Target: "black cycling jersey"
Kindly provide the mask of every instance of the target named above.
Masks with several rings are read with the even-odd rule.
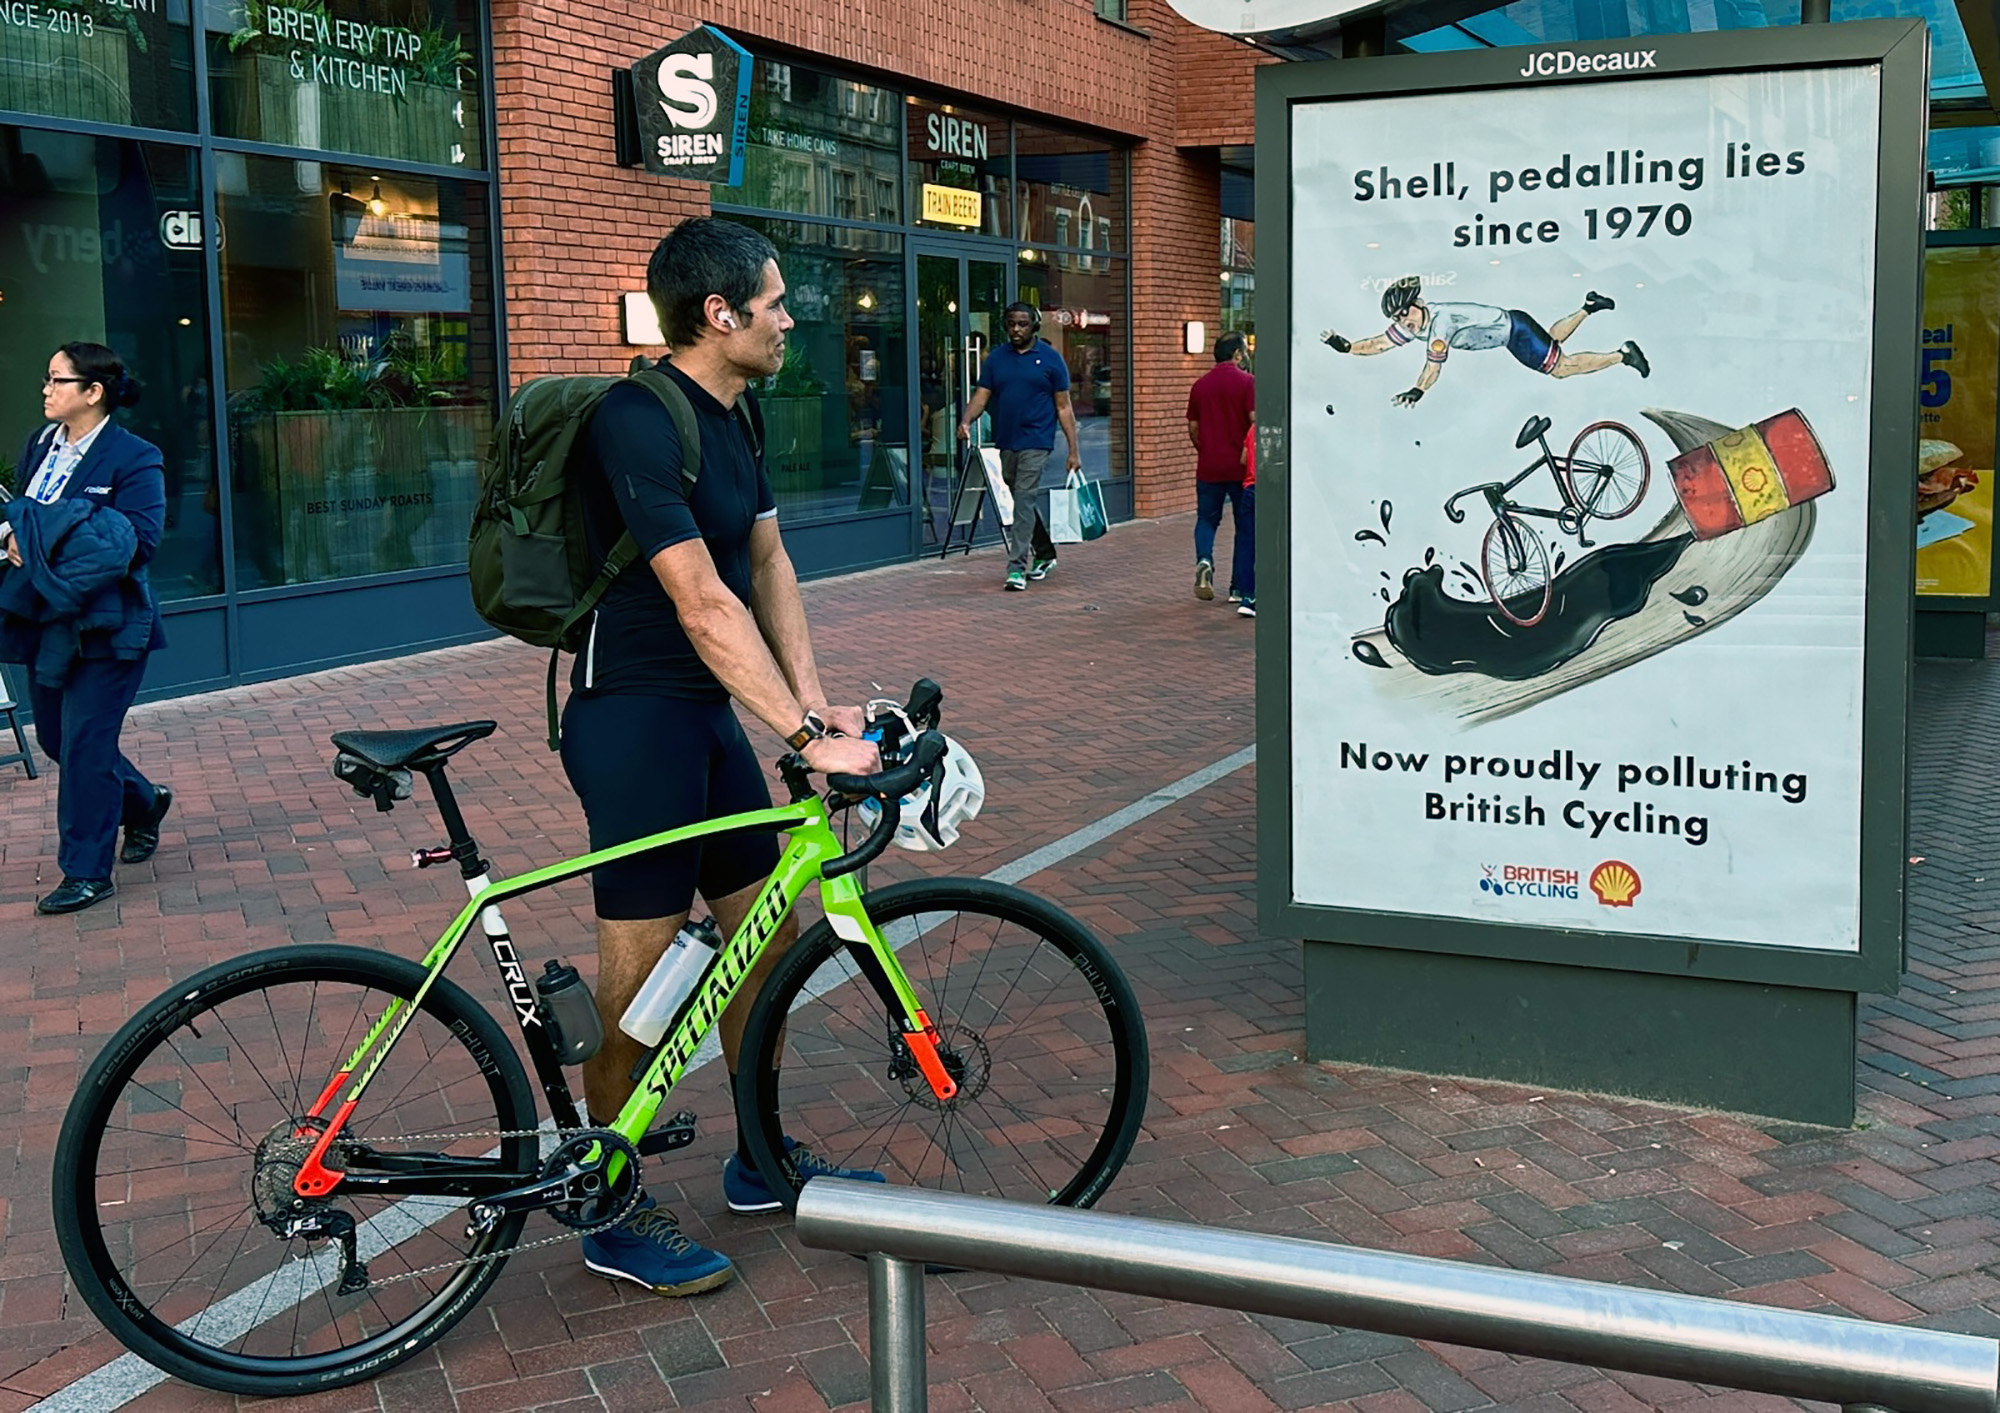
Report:
[[[751,592],[750,535],[756,519],[775,514],[775,499],[762,461],[754,456],[742,414],[726,409],[696,382],[663,360],[659,366],[678,382],[692,405],[701,439],[699,471],[691,502],[682,481],[682,444],[671,415],[655,396],[638,385],[620,384],[608,390],[590,427],[580,474],[591,554],[598,561],[628,527],[639,547],[639,556],[602,600],[572,671],[572,688],[585,693],[619,692],[715,700],[728,694],[697,653],[649,562],[659,551],[699,536],[706,544],[722,582],[747,605]]]

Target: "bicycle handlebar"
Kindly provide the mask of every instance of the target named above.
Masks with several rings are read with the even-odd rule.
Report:
[[[901,798],[917,788],[943,758],[949,746],[941,733],[931,729],[920,734],[904,764],[869,775],[829,774],[826,778],[831,791],[853,798],[876,798],[879,802],[879,818],[875,827],[856,848],[822,866],[822,877],[831,878],[854,872],[882,854],[892,841],[900,823]]]

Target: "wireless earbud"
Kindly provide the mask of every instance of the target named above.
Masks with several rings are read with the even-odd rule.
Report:
[[[726,328],[733,331],[737,328],[737,324],[732,314],[725,312],[719,316],[719,322]]]

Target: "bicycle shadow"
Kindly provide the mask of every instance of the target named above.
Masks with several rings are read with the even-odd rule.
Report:
[[[1627,583],[1573,607],[1557,599],[1541,623],[1524,629],[1488,605],[1453,601],[1445,615],[1432,614],[1430,622],[1460,639],[1471,622],[1509,641],[1491,657],[1512,663],[1533,659],[1523,650],[1530,641],[1568,639],[1546,654],[1548,665],[1507,677],[1482,670],[1487,654],[1464,652],[1462,640],[1436,655],[1412,637],[1411,615],[1404,614],[1393,636],[1388,625],[1398,617],[1393,604],[1382,627],[1354,636],[1351,646],[1355,659],[1375,669],[1371,677],[1377,688],[1467,724],[1501,719],[1643,661],[1726,623],[1766,596],[1797,562],[1810,544],[1816,522],[1815,501],[1808,500],[1716,539],[1698,540],[1678,503],[1636,542],[1608,547],[1565,571],[1564,578],[1599,555],[1619,554],[1645,582]],[[1650,407],[1642,412],[1684,453],[1729,433],[1734,429],[1694,414]]]

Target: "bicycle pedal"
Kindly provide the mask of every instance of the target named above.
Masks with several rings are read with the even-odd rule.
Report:
[[[643,1157],[672,1151],[692,1145],[697,1135],[695,1115],[690,1111],[680,1111],[664,1124],[649,1130],[638,1143],[637,1150]]]

